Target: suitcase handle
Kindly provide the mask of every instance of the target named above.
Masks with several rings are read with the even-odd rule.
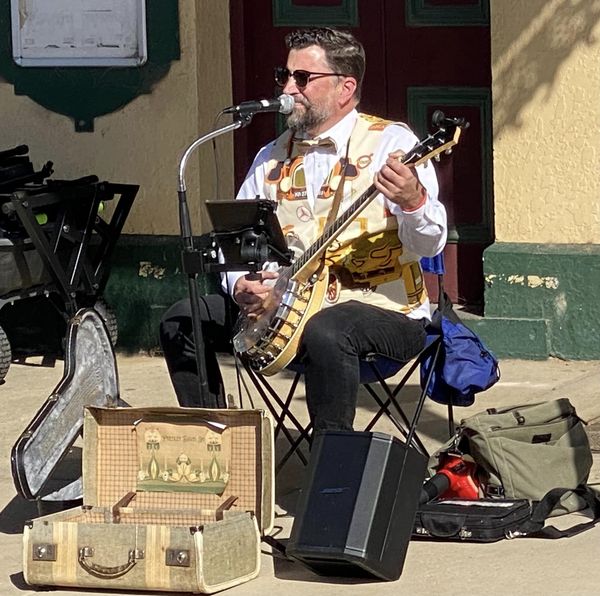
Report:
[[[92,557],[94,553],[94,549],[90,547],[81,547],[79,551],[78,561],[82,568],[91,575],[104,579],[114,579],[122,576],[129,572],[136,564],[136,550],[129,550],[127,563],[117,566],[111,567],[99,565],[92,562],[88,562],[87,557]]]

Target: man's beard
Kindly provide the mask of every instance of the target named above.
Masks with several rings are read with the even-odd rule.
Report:
[[[310,104],[305,100],[301,102],[305,107],[304,111],[294,107],[294,111],[287,117],[287,126],[299,133],[303,133],[308,132],[316,128],[328,119],[330,115],[328,110],[323,106],[320,107],[314,104]]]

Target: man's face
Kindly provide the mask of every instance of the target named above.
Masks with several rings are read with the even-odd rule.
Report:
[[[305,87],[299,87],[291,75],[282,91],[294,97],[295,103],[293,111],[287,119],[288,126],[300,132],[307,132],[314,136],[328,129],[343,117],[350,110],[344,110],[338,101],[340,87],[343,77],[333,76],[322,77],[314,75]],[[332,73],[332,69],[327,63],[324,50],[318,46],[310,46],[306,48],[290,50],[287,62],[287,67],[290,72],[297,70],[322,73]]]

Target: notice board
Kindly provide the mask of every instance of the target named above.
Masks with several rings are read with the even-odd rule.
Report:
[[[13,58],[17,64],[24,67],[55,66],[105,66],[126,67],[143,65],[147,59],[145,0],[11,0],[11,19]]]

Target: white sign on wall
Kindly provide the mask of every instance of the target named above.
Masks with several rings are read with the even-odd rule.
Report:
[[[11,10],[13,57],[16,63],[23,66],[141,66],[147,59],[145,0],[11,0]]]

